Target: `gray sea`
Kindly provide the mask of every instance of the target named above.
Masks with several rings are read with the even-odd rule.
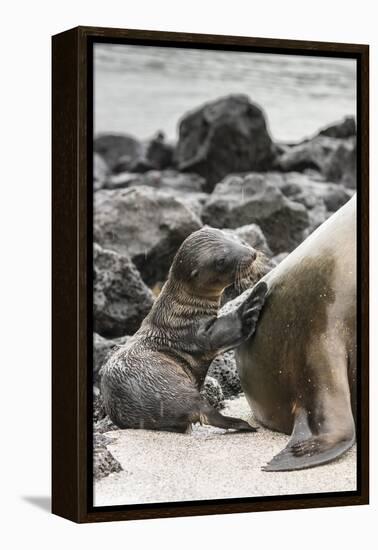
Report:
[[[124,132],[141,139],[152,137],[158,130],[162,130],[169,139],[176,139],[179,119],[187,112],[206,102],[231,93],[244,93],[261,106],[265,112],[273,139],[281,141],[295,141],[312,135],[320,128],[347,115],[356,115],[356,61],[347,59],[186,49],[121,45],[97,44],[95,48],[94,71],[94,120],[95,132]]]

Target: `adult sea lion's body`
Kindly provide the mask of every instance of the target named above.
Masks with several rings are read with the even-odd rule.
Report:
[[[198,421],[220,427],[241,430],[256,431],[248,423],[241,419],[223,416],[208,403],[200,393],[208,368],[217,354],[239,345],[253,334],[267,288],[265,284],[257,285],[248,299],[234,312],[222,317],[218,317],[221,296],[224,289],[243,277],[252,273],[258,257],[252,248],[227,236],[221,230],[204,228],[189,236],[181,246],[173,262],[168,279],[150,312],[133,338],[123,347],[116,351],[103,368],[101,385],[105,408],[112,421],[121,428],[140,428],[184,432],[194,423]]]
[[[254,337],[240,347],[236,353],[243,389],[257,420],[265,426],[292,435],[288,445],[263,468],[269,471],[292,470],[310,467],[327,462],[346,451],[355,442],[356,372],[356,196],[351,200],[313,233],[289,256],[263,279],[268,285],[268,294]]]

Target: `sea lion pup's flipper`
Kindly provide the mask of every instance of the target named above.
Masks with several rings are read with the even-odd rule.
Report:
[[[201,423],[206,424],[225,429],[233,429],[239,431],[255,432],[259,429],[252,426],[244,420],[237,418],[223,415],[204,401],[202,401],[200,409],[200,419]]]
[[[355,429],[348,385],[347,360],[341,355],[337,358],[329,353],[326,355],[327,348],[319,346],[317,351],[321,355],[324,362],[332,362],[334,369],[327,369],[328,375],[328,382],[324,380],[325,384],[321,385],[319,381],[315,381],[315,388],[316,398],[294,405],[295,420],[291,437],[286,447],[269,462],[262,470],[267,471],[285,471],[309,468],[327,463],[346,452],[355,443]],[[328,391],[328,387],[333,387],[332,392]]]
[[[266,283],[262,281],[255,286],[246,300],[234,311],[222,316],[213,319],[209,322],[204,324],[200,327],[196,336],[199,344],[203,350],[209,350],[221,353],[237,347],[253,335],[255,331],[258,319],[264,303],[268,288]]]

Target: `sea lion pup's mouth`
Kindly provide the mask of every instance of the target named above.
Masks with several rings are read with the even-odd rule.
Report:
[[[242,258],[239,262],[236,268],[234,284],[237,291],[241,293],[252,286],[271,270],[271,266],[268,257],[262,252],[251,249],[255,254],[249,258]]]

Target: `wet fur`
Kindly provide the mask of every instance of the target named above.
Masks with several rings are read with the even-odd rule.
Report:
[[[227,237],[219,230],[205,228],[191,235],[180,248],[173,262],[168,279],[154,305],[138,331],[127,345],[117,350],[103,368],[101,385],[106,411],[114,423],[122,428],[142,428],[184,432],[196,421],[220,427],[252,431],[256,430],[243,420],[223,416],[211,406],[200,394],[208,368],[217,354],[239,344],[252,335],[264,300],[267,285],[260,286],[236,312],[221,319],[217,317],[223,290],[244,275],[252,276],[255,253],[251,247],[236,243]]]
[[[355,240],[355,203],[352,199],[274,270],[265,277],[269,289],[265,304],[254,339],[239,348],[236,355],[244,391],[258,421],[269,428],[292,435],[287,447],[264,468],[268,471],[278,471],[302,469],[325,463],[340,455],[353,445],[355,438],[353,414],[355,406],[356,375],[356,291]]]

